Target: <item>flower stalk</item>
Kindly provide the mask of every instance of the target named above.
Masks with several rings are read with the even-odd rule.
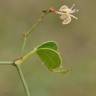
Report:
[[[39,18],[36,23],[34,23],[30,29],[26,32],[23,33],[24,40],[23,38],[23,43],[21,51],[21,57],[23,55],[27,41],[27,39],[29,36],[37,27],[43,20],[48,13],[50,13],[50,11],[48,10],[43,10],[40,17]]]

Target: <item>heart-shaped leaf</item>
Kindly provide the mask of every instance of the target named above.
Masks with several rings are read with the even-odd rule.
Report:
[[[42,61],[47,67],[48,69],[52,71],[52,70],[60,67],[61,63],[61,58],[58,52],[52,49],[48,48],[38,48],[40,49],[36,49],[38,50],[36,51],[38,55]]]

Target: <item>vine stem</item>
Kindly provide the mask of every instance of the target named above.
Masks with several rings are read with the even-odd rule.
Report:
[[[16,66],[16,68],[20,77],[24,88],[27,96],[31,96],[28,86],[24,77],[23,73],[21,69],[20,64],[15,64]]]
[[[21,48],[21,58],[18,59],[18,60],[16,60],[14,63],[15,63],[19,75],[21,79],[22,80],[23,86],[25,90],[27,96],[31,96],[30,93],[29,89],[20,66],[24,61],[26,61],[30,56],[32,56],[34,52],[35,53],[36,52],[36,49],[33,50],[34,50],[28,53],[26,55],[24,55],[24,50],[25,50],[25,47],[27,42],[27,39],[29,35],[34,31],[35,28],[37,28],[37,26],[41,23],[46,15],[51,11],[47,10],[42,12],[41,16],[39,18],[36,23],[32,25],[32,27],[28,31],[23,33],[23,35],[24,37],[23,37],[23,44],[22,44],[22,48]],[[23,56],[24,55],[24,56]]]
[[[0,65],[12,65],[13,63],[13,61],[0,61]]]
[[[14,63],[19,75],[22,82],[24,88],[27,96],[31,96],[30,93],[27,83],[25,79],[21,68],[20,65],[26,61],[30,56],[34,56],[33,55],[36,51],[36,49],[33,50],[25,55],[21,58],[20,57],[17,61],[16,59]]]
[[[38,25],[42,22],[44,18],[49,12],[50,11],[46,12],[48,11],[44,12],[42,12],[41,16],[39,18],[36,23],[32,25],[32,26],[28,31],[23,33],[24,39],[23,38],[23,43],[21,51],[21,57],[23,55],[25,48],[27,40],[27,38],[35,29],[35,27],[36,29]]]

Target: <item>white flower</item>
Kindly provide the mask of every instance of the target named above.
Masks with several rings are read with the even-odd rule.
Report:
[[[70,23],[72,18],[77,19],[79,19],[72,14],[76,12],[79,10],[74,9],[75,4],[74,3],[70,9],[68,6],[64,5],[60,7],[59,11],[55,11],[57,12],[55,13],[60,15],[60,19],[63,20],[62,23],[63,24],[69,24]]]

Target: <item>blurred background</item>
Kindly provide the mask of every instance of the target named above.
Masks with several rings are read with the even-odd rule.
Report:
[[[58,15],[57,16],[53,14],[49,14],[38,27],[33,33],[28,40],[28,42],[26,48],[26,52],[30,51],[31,50],[36,46],[41,43],[49,40],[53,40],[57,42],[58,42],[61,54],[63,59],[64,67],[68,68],[72,67],[72,72],[70,72],[64,75],[58,73],[54,73],[50,72],[44,67],[39,59],[35,56],[29,60],[29,61],[22,65],[22,70],[26,79],[27,82],[32,96],[96,96],[96,18],[96,9],[96,1],[94,0],[64,0],[65,5],[72,6],[73,2],[74,3],[76,4],[76,8],[80,10],[76,15],[79,19],[77,20],[72,20],[72,22],[68,25],[62,25]],[[61,0],[0,0],[0,60],[13,60],[18,57],[19,57],[21,49],[22,43],[22,32],[26,32],[38,18],[40,16],[42,9],[46,9],[50,7],[54,7],[57,9],[62,5],[60,1]],[[24,89],[23,89],[21,81],[17,72],[17,71],[14,66],[0,65],[0,96],[26,96]]]

